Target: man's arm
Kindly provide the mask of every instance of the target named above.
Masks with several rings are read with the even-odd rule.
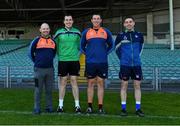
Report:
[[[108,30],[106,29],[107,34],[108,34],[107,38],[108,50],[108,54],[112,52],[114,48],[114,41],[112,37],[112,33]]]
[[[141,39],[140,44],[140,54],[141,56],[142,52],[144,45],[144,38],[142,33],[140,33],[141,38],[140,36]]]
[[[34,55],[36,48],[37,42],[38,42],[40,38],[38,37],[36,37],[31,43],[29,47],[28,53],[28,57],[34,62],[35,58],[35,53]]]
[[[86,46],[87,42],[86,37],[87,30],[85,30],[82,34],[81,40],[80,43],[80,51],[85,54],[86,50]]]
[[[77,45],[78,43],[78,49],[80,52],[80,47],[81,35],[82,37],[80,30],[78,33]]]
[[[118,33],[118,34],[115,41],[115,50],[118,57],[120,58],[121,56],[120,48],[121,44],[121,33]]]

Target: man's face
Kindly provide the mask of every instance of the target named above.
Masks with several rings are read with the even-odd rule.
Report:
[[[129,18],[125,19],[124,23],[124,27],[128,30],[130,31],[134,29],[135,22],[134,21],[132,18]]]
[[[92,19],[91,20],[91,21],[93,25],[93,27],[99,27],[102,21],[101,17],[99,16],[101,15],[93,15]]]
[[[70,28],[72,27],[73,23],[73,21],[72,16],[66,16],[65,15],[64,20],[65,27]]]
[[[47,23],[43,23],[40,28],[40,32],[42,36],[46,36],[45,37],[49,35],[50,31],[50,28],[48,24]]]

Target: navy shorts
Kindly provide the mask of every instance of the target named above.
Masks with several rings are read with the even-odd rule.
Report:
[[[108,64],[106,63],[86,63],[85,71],[85,75],[88,79],[92,79],[98,76],[99,77],[104,79],[108,77]]]
[[[141,66],[132,66],[134,67],[129,66],[125,66],[121,65],[119,74],[119,78],[122,80],[127,81],[131,78],[133,80],[139,80],[139,81],[143,79],[142,71]]]
[[[58,76],[59,76],[63,77],[68,75],[73,76],[79,76],[80,66],[80,65],[79,61],[59,61],[58,64]]]

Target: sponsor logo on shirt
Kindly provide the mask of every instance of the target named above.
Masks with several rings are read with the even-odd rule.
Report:
[[[138,38],[138,35],[135,35],[135,38]]]

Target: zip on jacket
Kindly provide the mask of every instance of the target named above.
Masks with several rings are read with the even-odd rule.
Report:
[[[127,31],[129,32],[122,32],[117,35],[115,42],[115,47],[116,53],[118,57],[120,60],[120,65],[131,66],[141,66],[141,60],[140,55],[142,51],[144,41],[143,36],[140,32],[134,31],[129,31],[131,32]]]

